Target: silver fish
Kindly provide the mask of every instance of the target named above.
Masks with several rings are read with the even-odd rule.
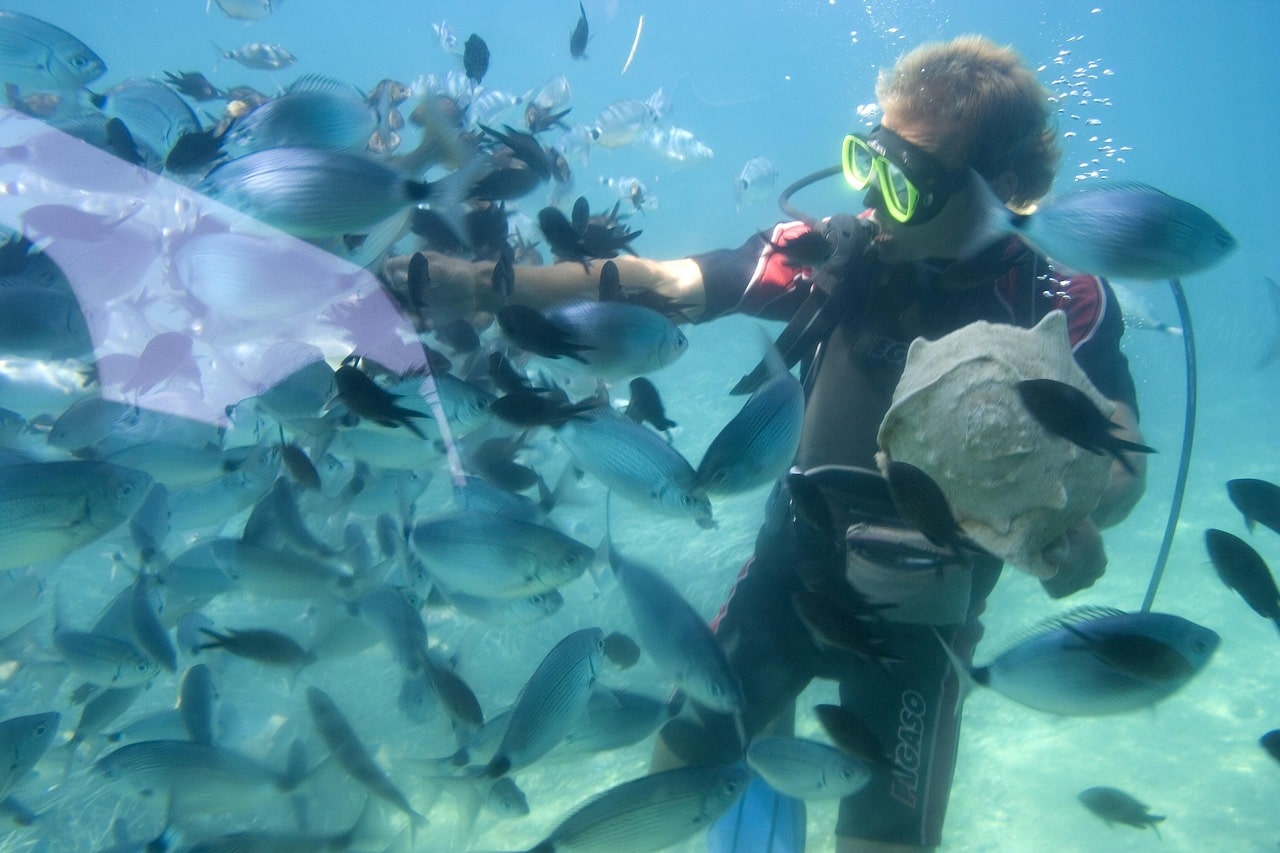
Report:
[[[694,470],[683,456],[655,432],[626,418],[607,407],[600,407],[572,419],[557,431],[558,438],[581,468],[596,477],[608,488],[621,497],[664,515],[693,518],[701,527],[713,527],[711,503],[696,484]]]
[[[688,339],[670,319],[648,307],[617,302],[581,301],[559,306],[546,312],[547,319],[558,328],[566,330],[567,336],[576,347],[575,359],[561,359],[557,363],[572,371],[606,379],[621,379],[654,372],[674,362],[688,350]]]
[[[749,159],[734,182],[735,196],[738,207],[765,200],[772,192],[777,179],[777,169],[771,161],[763,157]]]
[[[331,85],[321,87],[318,78],[309,75],[310,82],[302,85],[295,83],[289,92],[264,103],[234,123],[225,136],[224,149],[233,157],[270,148],[290,146],[304,146],[362,151],[378,127],[377,115],[356,88],[331,81]]]
[[[1025,706],[1063,715],[1088,716],[1127,712],[1151,705],[1176,691],[1206,665],[1220,642],[1216,632],[1174,615],[1148,612],[1128,613],[1108,608],[1085,608],[1072,611],[1052,620],[984,666],[964,666],[943,643],[958,670],[971,676],[971,681],[988,686]]]
[[[167,441],[154,441],[122,448],[104,456],[107,462],[147,473],[158,483],[170,489],[179,490],[191,488],[205,484],[226,473],[226,461],[220,447],[210,444],[199,447]]]
[[[230,750],[208,744],[171,740],[153,740],[126,745],[100,758],[93,768],[110,780],[122,782],[144,797],[168,792],[170,813],[184,816],[227,813],[260,808],[292,790],[301,780],[305,772],[295,752],[285,773],[281,773],[255,760]]]
[[[210,546],[212,555],[217,564],[238,587],[250,593],[268,598],[286,600],[316,598],[341,597],[352,585],[352,577],[333,563],[286,550],[264,548],[233,539],[214,539]]]
[[[647,102],[631,99],[624,99],[610,104],[603,109],[590,129],[590,137],[593,142],[608,148],[618,148],[637,140],[655,120],[655,114]]]
[[[228,17],[241,20],[258,20],[266,17],[279,7],[283,0],[207,0],[206,11],[215,3]]]
[[[745,708],[741,687],[723,651],[707,623],[669,581],[654,569],[624,557],[610,543],[608,549],[610,565],[623,591],[636,626],[640,645],[664,673],[673,679],[697,702],[725,714],[739,713]]]
[[[53,635],[54,645],[62,659],[80,676],[93,684],[103,687],[128,687],[145,683],[159,674],[159,665],[130,642],[101,634],[58,628]]]
[[[661,725],[673,716],[679,706],[679,701],[667,701],[623,690],[605,690],[598,685],[588,701],[585,722],[574,728],[551,754],[558,759],[573,758],[626,747],[646,739],[655,733]]]
[[[450,589],[486,598],[518,598],[554,589],[575,579],[585,571],[592,559],[592,549],[550,528],[476,511],[468,511],[416,524],[409,539],[415,551],[433,575],[438,577]]]
[[[193,488],[175,491],[170,494],[170,523],[173,531],[182,531],[222,523],[237,513],[249,508],[264,495],[279,474],[281,452],[278,445],[264,444],[252,449],[237,468],[210,482]]]
[[[33,572],[17,572],[12,570],[0,573],[0,641],[5,640],[38,618],[36,608],[44,588],[39,576]]]
[[[523,688],[511,712],[511,716],[496,753],[487,768],[487,776],[495,779],[531,764],[543,756],[564,739],[583,713],[602,663],[604,633],[599,627],[577,631],[563,638],[544,658]]]
[[[9,793],[45,753],[57,734],[60,716],[57,712],[48,712],[10,718],[0,722],[0,799]]]
[[[419,609],[412,605],[401,590],[388,586],[383,586],[373,590],[360,598],[355,605],[356,612],[376,629],[396,662],[406,673],[413,674],[421,673],[425,665],[424,659],[427,651],[427,629]]]
[[[426,200],[446,208],[461,200],[469,190],[476,167],[464,168],[435,183],[412,180],[386,165],[362,154],[332,149],[283,147],[257,151],[215,167],[197,188],[203,193],[297,237],[316,238],[364,233],[390,217]]]
[[[1076,270],[1109,277],[1145,279],[1163,279],[1187,275],[1217,263],[1238,245],[1234,237],[1208,213],[1196,206],[1140,182],[1096,182],[1048,201],[1027,217],[1015,218],[1007,227],[1049,256]],[[988,191],[988,205],[999,221],[1009,222],[1008,214]]]
[[[187,134],[201,132],[201,124],[195,113],[183,98],[169,86],[156,80],[137,78],[129,78],[93,98],[94,103],[105,115],[122,120],[135,142],[145,147],[152,156],[162,162],[180,138]]]
[[[714,151],[691,132],[683,128],[673,127],[661,129],[655,127],[648,130],[645,137],[650,149],[656,154],[676,163],[694,163],[710,159],[714,156]]]
[[[55,360],[86,357],[94,352],[94,344],[79,304],[74,295],[59,289],[25,286],[0,288],[0,345],[5,353],[22,357]]]
[[[0,569],[11,568],[67,554],[107,534],[125,522],[141,505],[152,483],[149,475],[103,462],[85,461],[67,461],[23,464],[0,467],[0,516],[6,520],[0,528]]]
[[[698,467],[696,483],[709,494],[733,494],[771,483],[791,465],[799,445],[804,419],[804,392],[800,382],[784,368],[754,392],[742,408],[716,436],[708,447]]]
[[[563,821],[535,849],[542,851],[656,851],[665,849],[708,827],[741,796],[747,785],[748,771],[743,764],[726,766],[688,766],[646,775],[623,783],[595,796]]]
[[[0,15],[0,81],[26,92],[77,90],[101,76],[107,70],[104,61],[78,39],[61,29],[37,18],[17,12],[3,11]]]
[[[443,592],[450,604],[466,616],[495,625],[510,625],[527,624],[547,618],[560,610],[564,602],[562,594],[554,589],[517,598],[497,599],[474,596],[454,591]]]
[[[747,751],[747,763],[775,789],[790,796],[808,800],[813,799],[843,798],[859,790],[869,782],[872,776],[871,769],[860,760],[824,743],[801,738],[777,736],[763,736],[754,738]]]
[[[174,672],[177,666],[177,653],[165,627],[159,618],[154,590],[157,582],[156,576],[140,572],[130,590],[130,622],[133,634],[142,650],[167,671]]]
[[[376,764],[339,708],[325,692],[313,686],[307,689],[308,706],[317,729],[333,755],[348,773],[375,795],[391,803],[406,814],[415,823],[422,823],[427,820],[412,808],[406,797],[394,784],[388,775]]]
[[[215,46],[222,58],[231,59],[247,68],[259,70],[277,70],[294,64],[298,58],[281,45],[255,42],[245,44],[229,52]]]

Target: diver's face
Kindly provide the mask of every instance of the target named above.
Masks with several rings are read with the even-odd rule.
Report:
[[[936,216],[922,223],[904,224],[897,222],[882,209],[874,207],[872,217],[881,230],[876,240],[881,257],[892,263],[915,261],[931,258],[945,259],[962,257],[971,251],[975,236],[987,220],[982,196],[971,185],[967,184],[954,193]],[[930,153],[952,168],[961,168],[967,164],[965,139],[956,123],[930,120],[909,120],[891,110],[885,110],[881,122],[883,126],[909,142]]]

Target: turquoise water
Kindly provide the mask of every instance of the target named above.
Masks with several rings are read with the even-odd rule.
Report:
[[[106,61],[108,73],[91,88],[164,71],[201,70],[218,86],[249,83],[267,93],[310,71],[369,87],[386,76],[406,82],[461,66],[437,44],[432,22],[483,35],[493,55],[485,85],[518,95],[563,72],[573,88],[571,121],[588,122],[618,98],[646,98],[661,86],[673,101],[670,119],[714,149],[708,161],[678,166],[639,147],[593,150],[587,163],[574,162],[576,188],[598,211],[618,198],[600,179],[639,178],[658,204],[629,222],[645,232],[635,245],[647,257],[672,257],[738,243],[779,216],[769,201],[736,206],[731,184],[749,158],[765,156],[778,167],[777,188],[835,161],[843,134],[865,123],[856,108],[874,101],[875,71],[920,42],[977,31],[1017,47],[1060,101],[1064,152],[1057,190],[1068,190],[1081,175],[1145,181],[1206,208],[1234,234],[1241,247],[1221,265],[1185,280],[1200,359],[1197,435],[1185,503],[1157,606],[1218,630],[1224,641],[1207,671],[1152,711],[1110,718],[1058,719],[979,691],[969,699],[943,847],[948,850],[1271,850],[1280,838],[1280,768],[1256,745],[1259,734],[1280,726],[1280,652],[1273,626],[1256,616],[1215,578],[1201,543],[1206,526],[1244,533],[1222,485],[1235,476],[1279,481],[1277,365],[1254,368],[1280,326],[1266,297],[1264,277],[1280,278],[1275,239],[1280,168],[1273,153],[1277,122],[1272,36],[1280,22],[1280,6],[1266,0],[1221,3],[997,2],[584,3],[593,33],[584,63],[567,55],[577,4],[532,2],[414,3],[289,0],[264,21],[236,22],[198,3],[9,3],[74,33]],[[304,687],[317,684],[333,696],[420,811],[434,800],[407,760],[450,752],[452,741],[442,724],[411,725],[395,707],[399,678],[386,651],[377,646],[355,657],[321,662],[290,679],[239,660],[212,659],[224,707],[236,709],[235,747],[280,767],[290,735],[307,731]],[[1183,358],[1179,339],[1136,329],[1125,337],[1148,443],[1155,446],[1146,497],[1128,520],[1105,535],[1111,564],[1104,580],[1069,603],[1139,607],[1165,525],[1182,436]],[[585,626],[631,631],[630,617],[616,588],[598,592],[586,578],[565,589],[566,606],[550,619],[527,628],[493,628],[434,611],[427,621],[432,643],[454,655],[488,715],[510,703],[541,657],[562,635]],[[714,532],[615,502],[615,541],[628,553],[663,569],[706,616],[714,613],[752,543],[766,493],[761,491],[717,502]],[[84,755],[64,781],[62,755],[52,755],[16,791],[25,804],[44,815],[32,829],[0,824],[0,850],[87,850],[107,846],[112,819],[123,818],[134,838],[154,836],[165,824],[163,810],[105,787]],[[759,356],[753,322],[737,317],[690,329],[690,354],[653,377],[678,428],[675,446],[695,460],[740,403],[724,393]],[[533,768],[517,776],[533,811],[519,820],[480,817],[474,848],[527,849],[587,796],[645,772],[648,744],[586,761]],[[55,565],[42,565],[41,612],[51,613],[55,588],[71,624],[83,627],[130,578],[111,564],[119,533]],[[986,661],[1024,628],[1058,609],[1033,580],[1009,569],[988,604],[987,637],[975,658]],[[271,626],[304,640],[317,635],[316,618],[303,606],[238,595],[218,599],[204,611],[220,626]],[[1096,784],[1124,788],[1167,817],[1159,834],[1103,825],[1075,801],[1076,792]],[[68,731],[79,712],[53,680],[16,677],[0,686],[0,718],[56,708]],[[218,58],[210,40],[227,50],[247,42],[280,42],[299,58],[296,66],[277,72],[250,71]],[[315,795],[316,829],[342,830],[361,807],[354,786],[337,773]],[[602,537],[601,489],[589,484],[553,518],[583,543]],[[454,808],[446,793],[416,836],[417,850],[454,846]],[[833,182],[797,197],[803,208],[822,215],[856,206],[858,199]],[[605,672],[606,683],[660,694],[666,687],[644,662],[626,673]],[[178,678],[163,673],[129,713],[135,715],[172,705]],[[832,805],[810,805],[809,849],[831,850]],[[447,471],[437,462],[419,513],[447,499]],[[1160,318],[1178,324],[1164,285],[1140,285]],[[245,816],[256,825],[290,827],[278,805]],[[1280,561],[1280,542],[1264,530],[1250,539],[1265,557]],[[831,685],[812,686],[800,706],[832,700]],[[643,31],[631,66],[621,73],[642,15]],[[537,193],[518,206],[532,217],[545,200]],[[561,459],[549,445],[538,456],[554,472]],[[818,736],[817,722],[805,714],[799,732]],[[207,832],[233,828],[216,819],[199,824]],[[518,109],[498,118],[518,126]],[[697,836],[680,849],[704,849]]]

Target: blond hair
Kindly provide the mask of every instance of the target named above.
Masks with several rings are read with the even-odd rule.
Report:
[[[965,137],[956,141],[965,146],[966,161],[982,176],[991,180],[1008,171],[1018,179],[1009,202],[1012,207],[1026,206],[1045,194],[1051,187],[1058,155],[1047,92],[1016,51],[978,35],[964,35],[949,42],[923,44],[900,58],[889,72],[882,72],[877,83],[877,96],[882,107],[912,121],[944,120],[957,123]]]

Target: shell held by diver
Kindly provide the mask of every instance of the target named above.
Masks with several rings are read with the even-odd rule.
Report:
[[[883,471],[891,460],[905,461],[923,470],[941,487],[960,526],[968,537],[1000,558],[1042,579],[1054,576],[1057,567],[1045,559],[1045,549],[1095,508],[1109,479],[1110,460],[1047,432],[1022,404],[1014,384],[1024,379],[1050,378],[1079,388],[1109,417],[1115,406],[1100,394],[1072,357],[1065,314],[1054,310],[1032,329],[978,321],[931,342],[918,337],[910,346],[904,371],[878,433],[878,463]]]

